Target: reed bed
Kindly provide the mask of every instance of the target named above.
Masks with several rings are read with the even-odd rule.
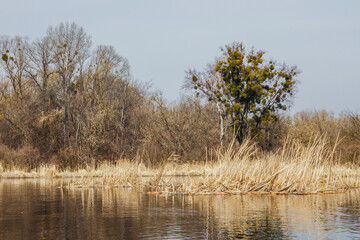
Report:
[[[113,163],[103,163],[96,167],[90,165],[84,168],[73,171],[66,170],[61,171],[54,165],[40,167],[32,171],[17,169],[4,169],[0,164],[0,177],[37,177],[70,178],[66,185],[61,187],[77,188],[96,187],[132,187],[149,194],[167,194],[171,195],[182,194],[272,194],[299,194],[332,193],[360,187],[360,170],[359,166],[341,164],[335,153],[336,145],[330,148],[324,138],[313,138],[309,144],[304,145],[293,140],[287,140],[281,149],[276,152],[268,153],[261,153],[255,145],[246,140],[237,150],[232,144],[226,151],[219,151],[216,160],[204,162],[185,163],[181,164],[167,161],[156,167],[147,167],[140,161],[120,160]]]
[[[177,183],[167,180],[157,181],[149,184],[154,193],[180,194],[245,194],[249,193],[266,194],[270,193],[279,194],[289,193],[298,194],[329,193],[337,192],[359,187],[360,173],[360,168],[355,166],[340,164],[335,154],[336,145],[329,149],[326,142],[323,138],[315,138],[309,144],[305,146],[294,141],[288,140],[282,149],[277,152],[264,154],[259,153],[255,145],[246,140],[236,152],[232,147],[223,153],[219,152],[217,161],[208,166],[204,165],[206,173],[198,178],[190,178],[183,179],[181,183]]]

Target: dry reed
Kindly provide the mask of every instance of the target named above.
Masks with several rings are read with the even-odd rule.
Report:
[[[360,173],[360,168],[353,165],[343,165],[335,156],[336,143],[333,148],[329,148],[324,138],[315,137],[306,146],[293,140],[287,140],[279,151],[271,153],[261,153],[255,145],[246,140],[236,151],[233,145],[225,151],[219,151],[217,161],[199,162],[178,164],[166,161],[161,165],[155,168],[146,167],[141,161],[120,160],[115,163],[102,163],[98,167],[90,166],[74,171],[59,170],[56,166],[42,166],[30,172],[22,169],[5,169],[0,165],[0,177],[53,177],[72,178],[66,187],[134,187],[150,194],[243,194],[251,193],[262,194],[272,193],[281,194],[289,193],[296,194],[330,193],[341,191],[351,188],[359,187]]]
[[[326,141],[322,138],[316,137],[309,144],[305,146],[295,141],[288,140],[280,151],[275,153],[259,154],[255,145],[246,140],[236,152],[231,147],[223,153],[219,153],[218,157],[218,161],[214,162],[211,166],[203,165],[203,169],[205,174],[198,178],[184,178],[180,184],[173,181],[163,182],[160,189],[159,184],[150,186],[157,192],[175,194],[181,193],[186,194],[235,194],[258,193],[293,193],[300,194],[323,193],[344,190],[351,188],[359,187],[360,167],[348,166],[339,163],[335,156],[335,145],[332,149],[328,149]]]

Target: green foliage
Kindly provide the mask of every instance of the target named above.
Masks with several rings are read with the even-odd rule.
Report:
[[[210,81],[202,80],[194,71],[192,78],[192,85],[197,92],[206,92],[209,100],[217,104],[220,104],[223,110],[223,117],[230,117],[233,129],[239,142],[242,142],[249,132],[258,141],[262,140],[261,129],[267,124],[277,120],[276,114],[278,110],[286,110],[288,107],[289,100],[293,95],[296,82],[294,78],[298,73],[296,67],[288,67],[285,65],[278,65],[272,61],[267,62],[263,59],[264,51],[251,50],[250,52],[246,52],[244,46],[240,43],[234,43],[222,49],[223,56],[209,72],[208,78],[214,78],[210,75],[217,75],[220,80],[211,86],[205,85]]]
[[[5,63],[6,62],[8,61],[8,55],[6,54],[2,54],[2,59]]]

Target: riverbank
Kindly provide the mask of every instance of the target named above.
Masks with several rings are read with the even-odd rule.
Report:
[[[334,150],[328,148],[326,142],[321,139],[316,139],[306,146],[289,141],[279,152],[263,154],[259,152],[256,146],[247,141],[239,147],[236,151],[230,146],[227,151],[219,152],[217,159],[213,161],[188,163],[176,163],[169,161],[165,161],[157,167],[148,167],[140,161],[120,160],[113,163],[102,163],[97,167],[89,166],[74,171],[60,170],[54,165],[40,167],[31,171],[13,168],[5,169],[0,166],[0,178],[70,178],[67,184],[59,187],[71,188],[102,187],[131,187],[150,194],[245,194],[249,193],[264,194],[270,193],[279,194],[307,194],[340,192],[352,188],[360,187],[360,168],[354,165],[342,164],[337,160]]]

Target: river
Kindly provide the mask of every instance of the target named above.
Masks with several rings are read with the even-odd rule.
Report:
[[[134,190],[123,188],[70,188],[59,188],[62,180],[38,179],[0,179],[0,239],[164,239],[353,239],[360,238],[360,191],[354,190],[339,194],[321,195],[268,195],[256,196],[252,195],[230,196],[217,195],[203,196],[171,196],[142,194]]]

